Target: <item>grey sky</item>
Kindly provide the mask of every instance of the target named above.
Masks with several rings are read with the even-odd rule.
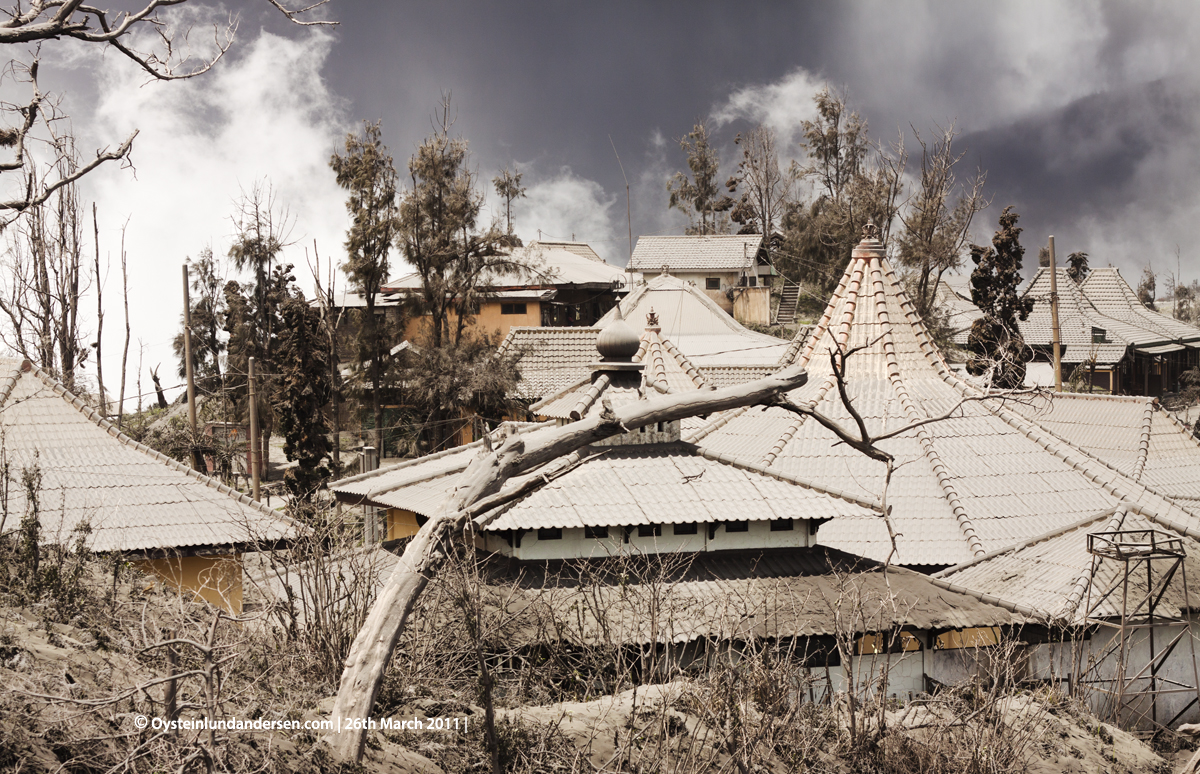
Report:
[[[107,169],[89,183],[89,194],[99,199],[105,252],[119,262],[119,226],[130,216],[127,239],[139,303],[133,329],[148,341],[147,365],[167,361],[179,300],[178,264],[207,244],[224,253],[232,230],[227,217],[240,190],[268,178],[296,218],[287,259],[302,267],[315,238],[323,257],[337,257],[347,220],[326,160],[360,119],[384,119],[384,137],[400,167],[425,135],[442,92],[453,92],[457,132],[469,139],[482,185],[506,164],[522,169],[530,196],[515,213],[520,234],[586,239],[613,262],[623,263],[627,252],[624,183],[608,140],[611,134],[631,184],[634,234],[679,233],[685,219],[666,210],[665,180],[684,163],[675,140],[699,117],[712,117],[726,168],[733,169],[733,136],[761,119],[776,128],[790,153],[800,155],[794,132],[812,112],[811,95],[824,82],[844,88],[879,140],[891,139],[955,121],[966,168],[987,169],[992,208],[977,220],[976,239],[989,239],[1001,206],[1013,203],[1022,215],[1027,273],[1048,233],[1056,234],[1061,253],[1086,249],[1095,265],[1115,264],[1133,281],[1149,260],[1162,278],[1174,269],[1177,244],[1184,279],[1200,276],[1192,233],[1200,212],[1200,69],[1197,65],[1200,6],[1180,3],[1045,2],[675,3],[583,3],[363,2],[333,0],[328,12],[341,23],[332,32],[288,27],[264,4],[244,5],[236,48],[212,73],[193,82],[149,85],[116,56],[58,55],[58,84],[87,149],[101,146],[139,127],[135,172]]]

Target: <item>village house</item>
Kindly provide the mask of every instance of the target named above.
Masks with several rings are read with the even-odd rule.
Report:
[[[511,328],[519,326],[552,327],[590,326],[600,319],[627,290],[628,278],[623,269],[608,264],[585,243],[540,241],[507,250],[513,261],[526,267],[524,272],[489,274],[481,277],[477,286],[482,297],[471,327],[490,336],[498,331],[501,340]],[[414,272],[389,282],[382,289],[382,295],[399,297],[420,293],[422,277]],[[402,338],[419,344],[426,319],[420,317],[408,322]]]
[[[769,285],[775,271],[769,260],[762,235],[738,235],[675,236],[640,236],[626,271],[643,280],[660,273],[668,273],[701,289],[726,312],[742,323],[767,325],[771,323]]]
[[[1147,308],[1114,266],[1093,269],[1081,285],[1074,282],[1064,268],[1057,269],[1056,283],[1059,300],[1058,316],[1063,383],[1075,381],[1083,391],[1112,394],[1158,396],[1178,390],[1179,375],[1200,364],[1200,328]],[[1053,341],[1049,269],[1042,266],[1023,292],[1023,297],[1035,300],[1028,320],[1017,322],[1024,341],[1033,350],[1033,361],[1027,365],[1027,385],[1054,386]],[[972,322],[982,314],[966,296],[944,282],[939,289],[939,306],[948,313],[956,345],[965,349]]]
[[[684,358],[712,385],[723,386],[751,381],[778,369],[796,343],[750,330],[735,320],[695,284],[667,274],[658,274],[636,284],[620,302],[621,313],[626,320],[641,321],[653,313],[659,321],[657,327],[671,351],[671,358]],[[604,326],[613,320],[617,312],[613,308],[591,328],[513,328],[501,346],[501,352],[521,352],[519,364],[521,376],[516,395],[532,404],[589,379],[596,356],[595,341]]]
[[[0,442],[10,471],[20,479],[21,470],[41,472],[37,504],[42,543],[72,544],[81,536],[91,552],[122,556],[141,569],[180,590],[238,615],[242,610],[243,554],[285,545],[296,536],[298,528],[292,521],[231,488],[131,439],[46,373],[26,361],[0,360]],[[4,518],[18,522],[32,504],[22,486],[9,486]]]
[[[1122,544],[1115,532],[1153,533],[1179,557],[1193,557],[1200,528],[1200,443],[1152,398],[1033,393],[993,395],[955,375],[931,341],[878,240],[861,242],[817,327],[789,348],[779,367],[804,367],[809,377],[790,397],[840,421],[851,423],[829,353],[846,350],[844,389],[871,437],[888,436],[876,443],[896,460],[889,483],[886,466],[849,448],[824,426],[779,408],[743,408],[681,422],[679,427],[643,428],[589,454],[559,480],[506,507],[481,535],[479,545],[516,563],[659,549],[705,557],[741,550],[790,557],[821,546],[877,565],[888,560],[929,575],[935,587],[1007,609],[1029,647],[1028,678],[1063,679],[1063,652],[1087,641],[1096,666],[1077,678],[1100,696],[1121,671],[1110,663],[1114,653],[1141,655],[1181,685],[1178,695],[1149,703],[1138,685],[1129,691],[1127,714],[1152,705],[1160,723],[1200,718],[1188,695],[1198,681],[1185,678],[1191,651],[1161,645],[1196,627],[1178,578],[1159,572],[1169,589],[1154,620],[1133,621],[1112,606],[1088,604],[1089,596],[1138,603],[1136,586],[1113,589],[1113,568],[1088,551],[1093,542]],[[570,422],[615,401],[705,386],[690,359],[676,359],[656,338],[666,333],[650,325],[624,345],[631,361],[609,374],[598,359],[586,384],[573,385],[536,407],[553,424]],[[445,499],[471,454],[409,463],[333,486],[339,498],[411,514],[410,530]],[[922,679],[950,683],[972,671],[963,647],[998,643],[1000,623],[943,625],[926,631],[908,627],[904,647],[921,653]],[[790,503],[792,536],[772,536],[776,503]],[[689,491],[708,479],[718,493],[715,507]],[[896,543],[877,508],[886,493]],[[675,535],[675,522],[695,519],[695,535]],[[1101,621],[1118,635],[1092,636]],[[1149,646],[1148,631],[1155,631],[1160,647]],[[1036,562],[1059,563],[1055,573]],[[601,525],[611,512],[624,517]]]

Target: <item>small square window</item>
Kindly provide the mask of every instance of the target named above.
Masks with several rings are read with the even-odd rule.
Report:
[[[501,303],[501,315],[523,315],[527,313],[527,305],[524,303]]]
[[[758,279],[757,275],[749,275],[747,278],[747,287],[757,287]]]
[[[558,540],[562,539],[562,528],[539,528],[537,536],[539,541],[544,540]]]
[[[770,531],[774,532],[781,531],[792,531],[794,527],[792,519],[777,519],[770,522]]]
[[[721,290],[721,282],[719,277],[709,277],[705,279],[705,290]]]
[[[734,521],[732,522],[727,522],[725,526],[725,531],[728,533],[743,532],[748,532],[749,521]]]
[[[687,524],[675,524],[673,527],[673,535],[696,535],[698,531],[697,524],[693,523]]]
[[[652,525],[638,525],[638,537],[658,537],[662,535],[662,526],[658,524]]]
[[[585,538],[600,539],[606,538],[609,536],[607,527],[601,526],[596,527],[588,526],[585,529]]]

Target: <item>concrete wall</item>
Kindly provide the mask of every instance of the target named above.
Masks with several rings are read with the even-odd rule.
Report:
[[[240,615],[242,611],[242,564],[240,555],[176,557],[136,561],[134,565],[144,572],[155,576],[184,593],[200,598],[235,615]]]
[[[739,288],[734,291],[735,295],[732,314],[737,321],[745,325],[770,325],[770,292],[768,287],[756,287],[754,288]]]
[[[540,301],[533,299],[522,299],[513,301],[487,300],[481,302],[479,312],[469,324],[468,329],[477,331],[484,334],[492,335],[499,331],[497,343],[506,336],[510,328],[515,326],[540,327],[542,319]],[[420,343],[429,326],[429,318],[425,316],[410,320],[404,332],[404,339]],[[502,303],[522,303],[526,305],[526,314],[502,314]]]
[[[1026,671],[1030,679],[1063,681],[1064,685],[1072,677],[1074,659],[1080,659],[1086,665],[1103,656],[1109,645],[1116,642],[1116,630],[1103,627],[1092,639],[1076,643],[1047,643],[1027,647],[1028,665]],[[1157,671],[1157,676],[1165,679],[1159,688],[1180,688],[1164,682],[1171,681],[1195,688],[1197,667],[1194,654],[1200,654],[1200,623],[1193,617],[1187,632]],[[1117,708],[1116,699],[1098,689],[1116,690],[1112,679],[1117,673],[1117,658],[1111,655],[1092,671],[1091,679],[1072,687],[1086,698],[1093,711],[1102,718],[1110,718]],[[1141,630],[1130,637],[1125,673],[1131,679],[1150,662],[1150,630]],[[1191,690],[1157,696],[1157,723],[1164,724],[1198,696],[1195,690]],[[1147,697],[1128,695],[1121,712],[1121,725],[1146,730],[1154,726],[1148,719],[1136,723],[1139,713],[1151,714],[1151,705]],[[1155,652],[1161,654],[1181,630],[1181,626],[1154,626]],[[1192,706],[1172,725],[1200,722],[1200,706]],[[1130,680],[1127,692],[1136,693],[1149,689],[1149,679]]]

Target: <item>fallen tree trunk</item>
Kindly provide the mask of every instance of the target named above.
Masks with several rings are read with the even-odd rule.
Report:
[[[587,445],[639,427],[747,406],[775,403],[781,394],[801,386],[808,380],[804,368],[794,367],[757,381],[713,391],[699,391],[639,401],[613,409],[606,401],[601,415],[584,419],[549,432],[509,436],[499,447],[480,453],[463,472],[457,490],[409,543],[351,647],[331,714],[336,729],[327,737],[338,760],[359,762],[367,734],[362,726],[347,729],[345,721],[369,718],[386,668],[408,618],[427,585],[450,552],[455,535],[463,531],[474,514],[472,506],[498,492],[510,478],[525,474]]]

